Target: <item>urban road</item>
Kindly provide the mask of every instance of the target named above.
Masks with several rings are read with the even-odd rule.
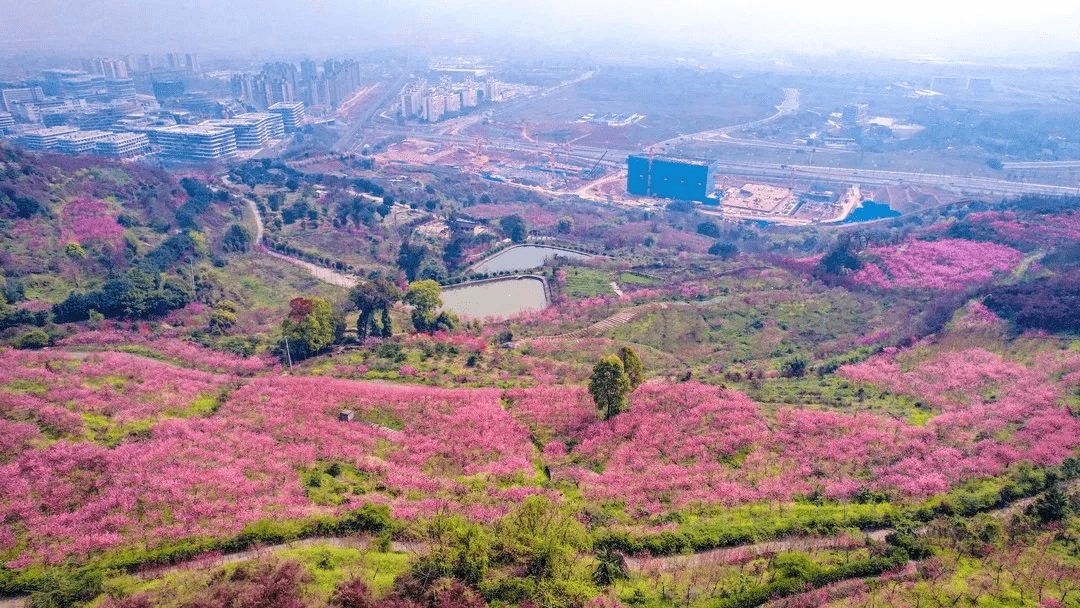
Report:
[[[989,177],[941,174],[918,172],[757,162],[721,161],[713,163],[711,168],[717,173],[752,178],[789,180],[797,178],[873,186],[901,185],[930,187],[966,195],[996,195],[1013,196],[1025,194],[1060,195],[1080,195],[1080,185],[1070,186],[1024,181],[1014,181]],[[558,156],[564,159],[575,159],[587,164],[597,162],[606,151],[607,157],[599,164],[614,169],[625,169],[625,156],[641,153],[636,150],[609,149],[591,146],[574,146],[568,151],[559,151]],[[510,152],[549,154],[553,151],[550,145],[521,141],[489,140],[483,145],[487,149],[498,149]],[[450,144],[470,145],[473,140],[469,137],[440,134],[417,133],[415,129],[410,135],[422,139]]]

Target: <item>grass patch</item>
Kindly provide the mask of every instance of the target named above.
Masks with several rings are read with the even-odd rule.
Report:
[[[568,267],[564,269],[566,274],[565,283],[562,289],[564,294],[573,298],[579,298],[594,297],[600,295],[615,295],[610,284],[612,279],[610,274],[604,271],[589,268],[577,267]]]
[[[157,419],[145,419],[121,423],[112,420],[102,415],[83,412],[81,416],[84,422],[86,433],[86,438],[90,441],[112,448],[116,447],[128,439],[143,437],[149,437],[150,431]]]
[[[0,388],[12,394],[32,394],[40,397],[45,395],[48,389],[46,385],[39,381],[24,379],[16,379],[1,386]]]
[[[660,279],[640,273],[632,272],[623,272],[618,277],[617,281],[621,284],[640,286],[651,286],[658,285],[662,283]]]
[[[391,587],[396,577],[407,571],[411,557],[405,553],[382,553],[352,548],[343,548],[326,545],[284,550],[277,553],[278,557],[300,561],[314,577],[314,585],[318,595],[328,599],[335,588],[345,581],[358,577],[363,579],[377,596],[385,594]]]

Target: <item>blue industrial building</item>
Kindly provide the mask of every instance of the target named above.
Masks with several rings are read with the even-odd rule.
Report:
[[[627,160],[628,174],[627,191],[631,194],[692,201],[708,202],[709,166],[705,162],[665,157],[657,157],[629,156]]]

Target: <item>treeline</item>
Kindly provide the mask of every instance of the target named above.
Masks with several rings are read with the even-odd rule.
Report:
[[[996,314],[1010,321],[1017,330],[1037,329],[1052,332],[1080,332],[1080,271],[1073,270],[1066,273],[1037,279],[1023,284],[992,286],[984,301],[985,305]]]
[[[191,233],[181,233],[170,237],[124,272],[110,277],[100,289],[81,293],[73,292],[63,301],[52,306],[53,321],[60,323],[83,321],[89,319],[93,311],[105,318],[119,317],[137,319],[160,315],[185,306],[192,301],[194,294],[190,288],[174,278],[162,279],[162,273],[177,264],[184,256],[190,256],[192,261],[201,256],[201,245]]]

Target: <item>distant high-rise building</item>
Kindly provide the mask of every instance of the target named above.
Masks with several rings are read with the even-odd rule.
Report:
[[[868,104],[862,103],[848,104],[842,108],[842,119],[845,127],[864,126],[868,124],[869,118]]]
[[[425,100],[424,107],[424,111],[421,118],[430,122],[436,122],[442,118],[446,111],[445,96],[433,94],[428,96]]]
[[[135,101],[137,97],[137,93],[134,80],[127,78],[122,79],[106,80],[104,84],[107,97],[114,100],[131,102]]]
[[[154,129],[149,132],[150,139],[160,147],[162,156],[181,160],[198,161],[213,160],[229,156],[235,153],[237,147],[234,130],[230,128],[210,125],[177,125],[177,126]]]
[[[152,88],[154,96],[160,102],[164,101],[170,98],[182,96],[185,91],[185,86],[182,80],[155,80],[152,84]]]
[[[55,145],[58,137],[79,131],[78,129],[68,126],[55,126],[41,129],[37,129],[25,132],[18,140],[24,147],[41,150],[47,150],[52,149]]]
[[[305,110],[303,102],[281,102],[271,105],[268,109],[269,112],[277,114],[281,116],[284,126],[285,132],[292,132],[299,130],[305,119]]]
[[[191,53],[185,55],[185,68],[193,74],[197,74],[201,73],[201,70],[198,59],[197,54]]]
[[[236,140],[236,147],[240,149],[256,149],[264,147],[269,141],[283,136],[283,121],[279,115],[271,113],[247,113],[228,119],[206,121],[202,124],[229,128],[233,129]]]
[[[145,154],[150,151],[149,138],[144,133],[111,133],[95,142],[95,153],[99,155],[117,158],[128,158]]]
[[[970,78],[968,81],[968,90],[973,92],[988,93],[993,92],[992,81],[990,78],[979,77],[981,78]]]
[[[280,114],[267,112],[265,113],[245,113],[237,115],[233,118],[242,119],[258,120],[260,124],[264,124],[269,134],[270,139],[280,139],[284,137],[285,132],[284,123]]]
[[[4,111],[11,112],[11,103],[18,102],[36,102],[45,100],[45,95],[41,87],[26,87],[22,88],[18,88],[0,89],[0,106]]]
[[[478,101],[477,90],[475,84],[471,86],[467,83],[465,88],[461,91],[462,105],[465,108],[472,108],[478,106]]]
[[[300,62],[301,80],[305,82],[313,82],[318,76],[318,70],[316,62],[311,60],[305,60]]]
[[[451,114],[460,112],[462,108],[461,93],[453,91],[444,95],[445,100],[444,105],[446,113]]]
[[[90,130],[84,131],[78,130],[73,132],[56,136],[53,148],[60,152],[67,154],[76,155],[90,153],[95,151],[96,143],[110,136],[112,133],[106,131]]]

